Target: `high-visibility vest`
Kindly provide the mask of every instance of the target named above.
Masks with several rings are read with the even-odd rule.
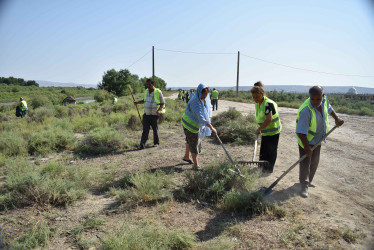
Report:
[[[22,100],[24,101],[21,101],[21,110],[23,111],[27,111],[28,109],[26,101]]]
[[[190,119],[184,111],[184,114],[183,114],[181,122],[184,128],[185,128],[191,132],[193,133],[197,133],[199,132],[199,128],[200,126]]]
[[[213,90],[212,95],[212,99],[214,100],[218,99],[218,91],[217,90]]]
[[[278,107],[276,103],[267,97],[265,96],[263,101],[260,106],[257,102],[255,105],[255,111],[256,121],[260,127],[265,121],[266,117],[265,112],[265,108],[267,103],[272,103],[275,109],[276,113],[272,115],[272,120],[271,122],[268,126],[261,130],[261,135],[264,136],[269,136],[273,135],[278,134],[280,133],[282,128],[281,123],[279,117]]]
[[[311,120],[309,124],[309,130],[307,135],[307,139],[309,143],[314,137],[316,133],[317,129],[317,122],[316,113],[315,109],[311,106],[310,99],[309,97],[300,107],[298,110],[297,114],[296,127],[298,122],[300,112],[305,108],[309,108],[309,109],[311,113]],[[327,101],[326,96],[325,99],[323,109],[326,126],[326,134],[329,130],[328,109]],[[305,147],[304,146],[301,140],[297,134],[296,133],[298,144],[303,148]]]
[[[160,98],[160,90],[157,88],[155,88],[153,92],[154,92],[154,99],[157,105],[157,109],[159,109],[161,103]],[[148,94],[148,89],[145,90],[144,99],[144,103],[146,100],[146,98]],[[162,113],[164,114],[166,112],[165,105],[167,104],[164,104],[162,109],[161,112]]]

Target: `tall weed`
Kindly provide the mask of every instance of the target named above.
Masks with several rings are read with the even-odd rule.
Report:
[[[0,152],[5,155],[9,156],[26,155],[27,155],[27,143],[22,136],[18,133],[10,131],[6,131],[5,133],[4,131],[0,137]]]

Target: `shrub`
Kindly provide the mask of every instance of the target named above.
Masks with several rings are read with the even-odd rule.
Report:
[[[28,150],[30,154],[45,155],[55,151],[60,151],[66,149],[72,149],[76,140],[74,134],[70,131],[63,130],[59,130],[51,129],[53,130],[48,130],[36,131],[31,134],[29,138],[28,146]]]
[[[34,109],[45,106],[48,106],[52,104],[52,103],[49,98],[44,95],[36,94],[30,98],[30,106]]]
[[[154,173],[142,172],[144,173],[138,173],[131,177],[130,181],[134,186],[132,189],[133,197],[140,201],[148,202],[153,201],[167,197],[170,198],[171,194],[169,190],[165,189],[172,184],[170,177],[163,172],[158,170]]]
[[[173,249],[186,249],[191,247],[195,244],[197,240],[196,236],[181,229],[174,229],[176,228],[169,229],[164,226],[151,224],[142,220],[139,225],[124,224],[122,228],[103,240],[103,250],[116,249],[127,249],[131,250],[142,249],[156,249],[160,250]]]
[[[255,139],[255,132],[258,126],[255,122],[254,117],[244,117],[240,112],[233,108],[230,108],[229,110],[218,115],[212,118],[212,124],[216,127],[219,136],[222,142],[234,142],[238,144],[247,144],[252,143]]]
[[[87,189],[87,172],[82,172],[81,169],[71,166],[65,166],[60,163],[51,162],[44,167],[41,171],[26,160],[15,160],[8,163],[7,170],[8,174],[7,175],[3,193],[0,198],[0,209],[9,209],[15,207],[20,207],[35,204],[43,206],[47,204],[58,205],[65,205],[70,203],[85,196]]]
[[[54,229],[49,227],[45,221],[38,221],[37,223],[27,230],[26,234],[23,235],[14,242],[10,245],[12,245],[12,249],[33,249],[39,247],[45,247],[49,244],[49,239],[53,236],[54,232]]]
[[[128,120],[127,127],[128,128],[132,130],[138,130],[141,126],[141,125],[140,121],[138,117],[134,115],[131,115],[130,119]]]
[[[0,137],[0,152],[5,155],[9,156],[26,155],[27,153],[27,143],[21,135],[15,132],[10,131],[6,131],[5,133],[4,131]]]
[[[31,121],[42,122],[48,117],[50,117],[54,116],[54,110],[50,108],[46,107],[40,107],[31,112],[28,113],[28,117],[29,117]]]
[[[54,105],[55,111],[55,113],[57,118],[61,118],[68,117],[69,115],[69,108],[65,106],[56,105],[55,107]]]
[[[99,154],[103,154],[117,151],[121,148],[122,138],[121,134],[109,127],[102,128],[97,128],[92,131],[87,135],[85,137],[78,147],[76,148],[76,152],[81,153],[92,154],[96,155]]]
[[[112,100],[113,98],[113,94],[110,93],[105,90],[99,90],[95,93],[94,97],[95,101],[100,102],[102,102],[106,100]]]
[[[204,171],[194,172],[190,172],[192,171],[186,173],[187,183],[184,189],[187,195],[191,195],[192,198],[214,203],[220,202],[223,196],[228,192],[232,190],[237,190],[241,191],[251,189],[256,182],[258,178],[259,173],[250,174],[246,171],[242,169],[242,173],[246,178],[241,177],[228,170],[233,168],[232,164],[222,163],[215,163],[204,168]]]

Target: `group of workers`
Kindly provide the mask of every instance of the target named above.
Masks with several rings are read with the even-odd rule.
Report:
[[[329,125],[328,114],[334,118],[336,126],[342,126],[344,121],[337,116],[320,86],[314,86],[309,89],[309,98],[298,108],[296,123],[296,132],[300,158],[306,154],[307,156],[304,160],[300,162],[299,171],[299,180],[301,185],[300,194],[303,198],[308,198],[308,187],[315,187],[315,184],[312,182],[319,163],[321,145],[317,146],[312,152],[311,148],[315,145],[325,136],[329,129]],[[210,136],[212,132],[217,136],[217,131],[211,123],[212,111],[218,108],[218,92],[215,88],[210,96],[208,87],[203,84],[199,84],[193,96],[189,98],[185,111],[182,116],[181,121],[185,136],[186,143],[183,161],[193,164],[193,170],[203,170],[199,163],[198,156],[201,151],[201,141],[206,136]],[[258,127],[255,133],[262,136],[260,152],[260,160],[270,162],[262,171],[265,173],[272,173],[276,162],[279,137],[282,127],[277,104],[266,96],[262,82],[256,82],[251,90],[252,97],[255,102],[255,116]],[[134,101],[134,104],[138,104],[145,103],[143,119],[143,131],[139,148],[144,150],[149,132],[151,126],[154,133],[154,146],[159,146],[158,120],[160,115],[165,112],[165,101],[161,91],[156,88],[152,79],[148,79],[144,99],[140,101]],[[183,99],[184,91],[179,91],[178,98]]]

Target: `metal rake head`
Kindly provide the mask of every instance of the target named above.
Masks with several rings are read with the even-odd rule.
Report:
[[[261,168],[265,168],[269,166],[270,163],[267,161],[239,161],[238,164],[245,165],[250,165],[257,166]]]

